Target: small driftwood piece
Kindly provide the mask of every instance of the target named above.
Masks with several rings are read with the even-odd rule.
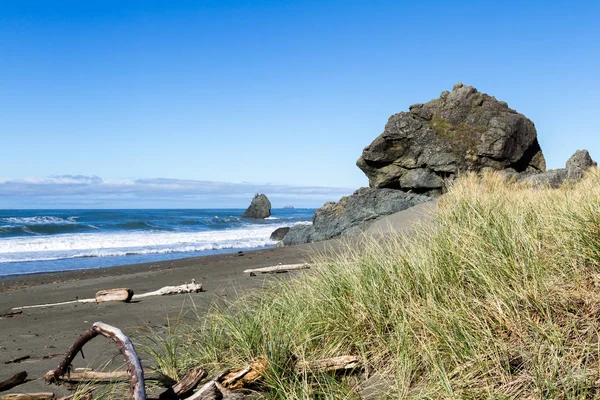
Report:
[[[30,359],[31,357],[30,355],[26,355],[26,356],[17,357],[17,358],[4,362],[4,364],[7,364],[20,363],[23,361]]]
[[[223,386],[229,389],[236,389],[249,387],[256,383],[263,375],[267,367],[267,359],[262,358],[253,362],[244,369],[236,371],[232,371],[225,375],[220,381]]]
[[[119,329],[101,322],[97,322],[93,324],[92,328],[84,332],[75,342],[66,353],[65,357],[56,369],[47,373],[43,378],[50,383],[59,383],[61,379],[69,370],[72,361],[81,350],[86,343],[98,335],[104,336],[112,340],[124,357],[126,362],[130,385],[130,395],[132,400],[146,400],[143,371],[142,365],[133,345],[129,338],[125,335]]]
[[[0,315],[0,319],[5,318],[11,318],[17,315],[22,314],[22,311],[13,311],[8,313],[2,314]]]
[[[136,300],[142,298],[161,295],[166,295],[188,293],[197,293],[202,291],[202,285],[196,283],[194,279],[192,279],[192,283],[176,286],[167,286],[155,291],[139,294],[132,294],[132,296],[129,300]],[[12,310],[21,310],[35,308],[41,308],[64,305],[78,303],[94,303],[107,301],[108,300],[98,301],[98,294],[105,291],[101,291],[97,293],[95,298],[81,299],[55,303],[42,304],[16,307],[12,308]],[[117,290],[131,290],[129,289],[112,289],[106,291]]]
[[[314,373],[331,372],[348,371],[356,369],[360,367],[360,361],[358,357],[352,356],[341,356],[326,359],[322,359],[315,361],[299,362],[296,366],[296,370],[299,374]]]
[[[175,294],[193,293],[197,293],[202,291],[202,284],[197,284],[193,278],[191,283],[177,286],[167,286],[155,291],[145,293],[133,296],[133,300],[136,300],[142,298],[154,296],[170,295]]]
[[[23,371],[16,374],[10,378],[0,382],[0,392],[5,391],[17,386],[26,382],[28,376],[26,371]]]
[[[310,265],[303,263],[301,264],[287,264],[261,268],[244,270],[243,273],[248,273],[252,276],[256,276],[257,273],[267,274],[268,273],[272,274],[275,273],[285,273],[292,270],[310,269]]]
[[[199,390],[189,397],[186,398],[186,400],[218,400],[223,398],[222,393],[218,386],[220,385],[219,382],[223,377],[229,373],[229,370],[227,370],[212,379],[202,386]]]
[[[120,288],[116,289],[112,289],[102,290],[97,292],[95,298],[96,302],[99,303],[113,301],[129,302],[134,294],[133,290],[126,288]]]
[[[2,397],[2,400],[51,400],[55,399],[54,394],[49,392],[44,392],[42,393],[19,393],[7,394]]]
[[[206,371],[201,367],[197,367],[192,370],[180,381],[159,395],[159,400],[173,400],[182,399],[188,397],[192,392],[204,378],[208,375]]]

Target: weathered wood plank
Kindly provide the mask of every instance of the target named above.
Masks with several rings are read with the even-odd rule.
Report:
[[[287,264],[268,267],[244,270],[243,273],[248,273],[252,276],[254,276],[258,273],[266,274],[269,273],[285,273],[292,270],[310,269],[310,265],[303,263],[301,264]]]

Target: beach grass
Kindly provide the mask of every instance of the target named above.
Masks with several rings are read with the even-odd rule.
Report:
[[[248,294],[233,303],[214,307],[206,316],[199,316],[197,323],[180,326],[155,340],[152,355],[165,373],[180,376],[191,366],[202,365],[214,374],[225,368],[242,368],[255,359],[266,357],[269,363],[262,394],[267,399],[353,399],[380,391],[371,398],[425,399],[582,399],[600,397],[600,171],[592,168],[581,182],[556,189],[532,189],[520,183],[508,182],[499,174],[460,178],[440,201],[432,217],[416,227],[412,235],[382,238],[363,237],[360,245],[350,243],[334,256],[316,255],[310,270]],[[359,356],[365,369],[358,375],[336,376],[308,372],[298,375],[292,367],[295,362],[345,355]]]

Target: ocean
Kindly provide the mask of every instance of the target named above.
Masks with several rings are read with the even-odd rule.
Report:
[[[264,220],[241,219],[244,209],[150,209],[146,210],[0,210],[0,277],[23,274],[96,268],[165,260],[271,247],[277,244],[268,238],[274,230],[281,227],[310,223],[315,209],[273,209],[271,217]]]

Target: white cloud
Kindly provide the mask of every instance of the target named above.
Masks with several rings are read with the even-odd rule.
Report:
[[[353,189],[347,188],[312,186],[298,186],[277,184],[237,183],[156,178],[150,179],[103,179],[96,176],[63,175],[44,178],[33,177],[10,179],[0,179],[0,208],[7,208],[102,207],[110,208],[117,207],[175,207],[207,208],[245,207],[255,193],[266,193],[275,207],[291,204],[296,206],[317,207],[328,201],[336,201],[342,196],[351,193]]]

